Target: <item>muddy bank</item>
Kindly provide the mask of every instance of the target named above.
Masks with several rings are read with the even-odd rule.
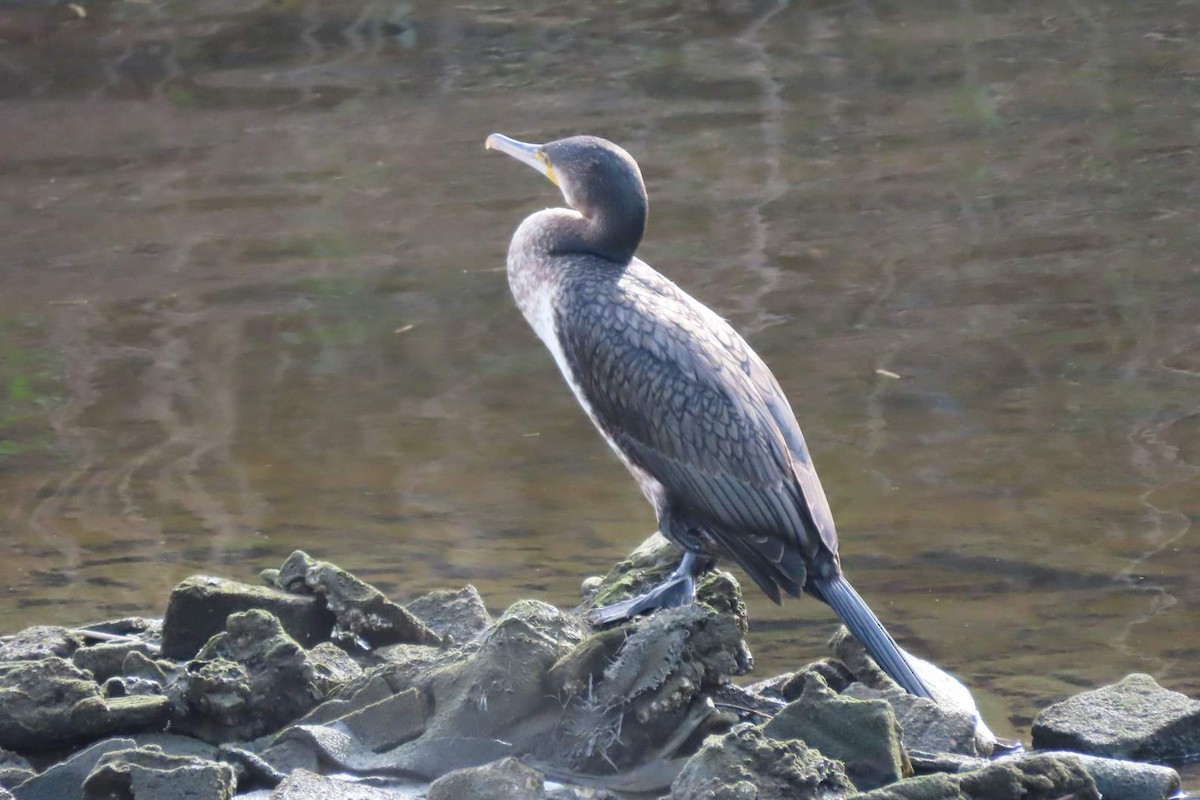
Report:
[[[174,588],[162,620],[124,619],[77,628],[34,627],[3,638],[0,649],[0,798],[325,798],[554,798],[644,796],[676,800],[833,797],[908,798],[1165,798],[1179,792],[1179,777],[1167,764],[1200,752],[1200,703],[1140,675],[1065,699],[1039,714],[1029,751],[995,738],[978,714],[967,688],[930,663],[919,665],[938,702],[911,697],[892,684],[843,630],[830,641],[830,656],[795,671],[746,684],[754,662],[744,639],[749,625],[737,580],[720,570],[704,577],[698,603],[598,630],[580,613],[655,580],[676,558],[669,545],[654,536],[604,578],[587,582],[581,606],[567,611],[536,600],[519,600],[494,619],[473,587],[434,592],[402,604],[343,569],[297,552],[254,584],[196,575]]]

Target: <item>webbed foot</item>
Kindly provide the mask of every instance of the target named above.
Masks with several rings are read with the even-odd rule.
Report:
[[[594,609],[588,613],[588,620],[597,626],[626,620],[643,613],[647,613],[663,608],[686,606],[694,602],[697,586],[697,567],[700,566],[698,556],[689,552],[684,555],[679,565],[664,581],[644,593],[613,604]]]

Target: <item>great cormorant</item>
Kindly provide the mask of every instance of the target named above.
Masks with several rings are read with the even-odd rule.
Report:
[[[730,555],[773,601],[804,591],[829,604],[886,673],[913,695],[931,696],[896,643],[843,575],[832,514],[793,411],[773,374],[731,325],[635,256],[647,222],[647,195],[638,165],[626,151],[605,139],[578,135],[538,146],[493,133],[485,144],[532,166],[560,188],[569,208],[549,208],[528,216],[515,232],[507,256],[507,277],[518,307],[551,353],[583,409],[634,477],[656,512],[661,533],[685,551],[678,569],[663,583],[638,597],[593,611],[592,620],[604,624],[660,607],[690,604],[694,598],[696,579],[714,556]]]

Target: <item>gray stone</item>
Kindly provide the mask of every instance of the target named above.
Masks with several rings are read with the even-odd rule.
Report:
[[[293,726],[284,731],[280,736],[261,753],[263,760],[272,770],[284,775],[292,774],[298,770],[314,772],[320,768],[320,748],[311,738],[295,733],[299,726]]]
[[[11,789],[32,777],[36,774],[27,760],[16,753],[0,748],[0,788]]]
[[[552,668],[546,680],[565,705],[565,714],[554,738],[543,743],[536,751],[537,757],[584,772],[611,771],[611,764],[624,771],[653,758],[669,758],[673,755],[661,749],[670,743],[681,744],[681,735],[695,735],[718,719],[705,694],[748,670],[751,664],[739,615],[716,612],[709,604],[696,604],[687,607],[667,609],[594,634],[576,646]]]
[[[98,742],[76,753],[69,758],[54,765],[13,789],[15,800],[80,800],[83,796],[83,783],[98,761],[108,753],[132,748],[136,745],[131,738],[114,738]]]
[[[277,769],[320,761],[348,771],[419,775],[432,779],[455,769],[486,763],[554,739],[563,705],[545,679],[547,671],[584,637],[585,630],[577,619],[541,602],[523,601],[515,604],[476,645],[441,653],[440,659],[413,667],[412,663],[383,665],[339,691],[337,696],[285,731],[262,755]],[[388,716],[395,715],[395,730],[387,730]],[[389,749],[380,749],[385,743],[400,741]]]
[[[991,764],[990,760],[985,758],[952,753],[935,753],[912,750],[907,752],[914,771],[916,775],[926,775],[936,773],[960,773],[981,769]]]
[[[103,682],[122,673],[125,660],[130,653],[137,652],[149,658],[153,651],[147,643],[137,640],[118,642],[104,642],[76,649],[72,656],[73,663],[81,669],[90,670],[98,682]]]
[[[376,669],[348,683],[335,692],[330,698],[313,709],[298,721],[298,724],[326,724],[364,707],[392,696],[398,691],[389,680],[389,670],[385,667]],[[402,686],[410,686],[414,681],[403,681]]]
[[[424,795],[415,786],[407,788],[394,787],[382,788],[323,776],[307,770],[297,770],[287,777],[270,795],[270,800],[417,800]],[[465,795],[461,800],[470,800]]]
[[[863,700],[883,700],[891,705],[902,732],[902,743],[906,749],[932,753],[949,753],[975,757],[982,756],[975,717],[958,709],[941,707],[926,699],[914,697],[898,687],[875,689],[860,683],[853,683],[842,693],[845,697]]]
[[[164,728],[169,719],[170,707],[165,696],[105,699],[90,674],[59,657],[50,657],[40,661],[23,661],[0,664],[0,746],[23,752],[39,752],[95,740],[113,734]]]
[[[902,740],[906,749],[934,753],[953,753],[971,756],[990,756],[998,741],[981,719],[968,690],[950,676],[927,662],[914,661],[923,665],[919,673],[935,695],[937,702],[908,694],[880,670],[861,645],[845,628],[841,627],[830,640],[830,645],[839,660],[849,668],[858,681],[847,686],[843,692],[847,696],[862,699],[883,699],[891,704],[903,732]]]
[[[1101,800],[1095,783],[1077,757],[1034,754],[992,765],[979,770],[957,774],[939,774],[907,779],[867,793],[853,796],[850,800],[1065,800]]]
[[[164,695],[147,695],[107,698],[99,707],[88,704],[75,707],[76,721],[82,731],[93,731],[101,735],[120,733],[136,733],[144,731],[164,731],[171,721],[172,709],[170,700]],[[87,717],[95,718],[95,726],[88,726]],[[85,707],[90,713],[81,717]],[[90,740],[98,737],[89,735]]]
[[[336,727],[297,725],[288,728],[263,756],[281,772],[288,763],[294,770],[307,762],[314,764],[331,764],[347,772],[365,774],[378,773],[412,775],[433,779],[456,769],[477,765],[515,754],[518,750],[510,743],[499,739],[480,736],[432,736],[427,734],[387,751],[374,753],[346,731]],[[552,735],[547,729],[542,735]]]
[[[427,724],[427,734],[433,737],[452,738],[495,738],[509,741],[522,723],[547,709],[562,708],[544,677],[550,667],[583,638],[583,630],[578,621],[549,605],[534,601],[520,601],[510,607],[489,633],[481,647],[462,657],[428,671],[424,689],[430,697],[434,714]]]
[[[431,783],[428,792],[428,800],[459,800],[466,797],[475,800],[543,800],[544,779],[541,773],[512,758],[505,758],[498,761],[476,767],[463,768],[449,773]]]
[[[406,604],[406,608],[438,635],[457,643],[469,642],[489,627],[493,622],[475,586],[468,585],[460,590],[437,590],[424,595]]]
[[[228,764],[204,760],[193,756],[179,756],[167,754],[153,745],[142,748],[113,751],[102,756],[84,782],[83,787],[85,800],[111,800],[115,798],[136,800],[230,800],[236,792],[236,779],[233,768]]]
[[[313,664],[304,650],[284,632],[278,620],[265,611],[256,609],[230,616],[226,631],[213,637],[187,667],[187,671],[171,689],[182,714],[175,724],[176,730],[213,743],[248,740],[276,730],[312,709],[325,697],[327,684],[318,685]]]
[[[1181,788],[1180,776],[1175,770],[1168,767],[1061,751],[1040,753],[1040,755],[1073,757],[1079,760],[1095,782],[1101,797],[1123,800],[1163,800],[1177,795]]]
[[[803,800],[839,797],[856,791],[841,764],[825,757],[816,750],[795,739],[782,741],[766,736],[758,727],[742,724],[723,736],[708,736],[698,753],[688,760],[671,787],[670,800]]]
[[[442,645],[442,639],[409,611],[388,599],[382,592],[334,564],[314,560],[302,551],[295,551],[282,566],[277,581],[290,592],[304,587],[319,596],[336,618],[335,636],[371,649],[389,644],[410,643]]]
[[[309,650],[307,656],[311,671],[313,683],[323,694],[327,694],[361,676],[363,672],[362,667],[342,649],[331,643],[324,642]]]
[[[427,645],[400,643],[402,644],[388,645],[375,649],[372,653],[379,661],[398,666],[406,665],[414,671],[423,671],[433,664],[442,660],[444,653],[444,649],[440,647]]]
[[[800,698],[788,705],[763,726],[763,733],[775,739],[798,739],[830,758],[843,762],[848,776],[859,789],[870,790],[898,781],[912,772],[901,744],[896,718],[887,702],[880,700],[859,700],[837,695],[815,671],[807,682]]]
[[[1180,760],[1200,752],[1200,703],[1180,693],[1164,689],[1148,674],[1131,674],[1118,683],[1075,695],[1042,711],[1033,722],[1032,741],[1035,749],[1062,749],[1118,758],[1150,760]]]
[[[80,637],[66,628],[54,626],[34,626],[21,631],[10,637],[6,637],[0,647],[0,662],[21,661],[35,661],[53,657],[69,659],[74,651],[83,643]]]
[[[154,659],[140,651],[135,650],[128,653],[123,661],[121,669],[122,677],[134,679],[156,684],[162,687],[168,686],[169,677],[179,674],[180,668],[172,662]]]
[[[232,765],[236,771],[239,792],[243,793],[250,787],[262,787],[273,789],[286,778],[286,773],[277,769],[263,757],[243,747],[227,744],[219,746],[220,760]]]
[[[831,689],[841,694],[856,679],[847,666],[837,659],[827,658],[810,664],[801,670],[787,676],[774,688],[783,699],[789,702],[796,700],[801,696],[809,676],[815,673],[820,676]]]
[[[193,757],[211,761],[218,759],[218,747],[214,745],[195,738],[174,733],[159,732],[161,733],[140,733],[130,737],[138,749],[153,747],[169,755]]]
[[[183,661],[192,658],[210,638],[224,629],[228,615],[253,609],[263,609],[276,617],[290,636],[306,648],[329,639],[335,620],[318,597],[293,594],[272,588],[245,584],[209,576],[193,576],[183,581],[172,591],[163,625],[162,656]]]
[[[376,752],[388,750],[419,736],[424,732],[430,710],[428,701],[420,690],[414,688],[387,697],[357,709],[333,720],[331,724],[338,724],[353,735],[365,746]]]

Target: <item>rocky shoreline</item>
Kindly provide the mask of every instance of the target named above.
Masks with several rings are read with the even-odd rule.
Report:
[[[937,703],[907,695],[881,673],[843,629],[831,642],[831,656],[796,671],[742,687],[731,682],[753,668],[745,637],[748,625],[738,583],[730,574],[716,570],[702,581],[699,603],[597,631],[579,613],[653,581],[673,565],[672,547],[655,535],[605,577],[585,583],[586,600],[572,612],[531,600],[518,601],[493,620],[474,587],[434,592],[401,605],[346,571],[298,551],[255,585],[209,576],[192,576],[174,588],[163,620],[130,618],[80,628],[34,627],[0,639],[0,800],[269,798],[273,800],[544,799],[665,797],[675,800],[758,800],[850,797],[874,800],[1118,798],[1153,800],[1179,795],[1179,775],[1169,766],[1200,754],[1200,703],[1139,675],[1063,700],[1037,715],[1030,750],[997,740],[982,722],[966,688],[928,663],[921,675],[936,684]]]

